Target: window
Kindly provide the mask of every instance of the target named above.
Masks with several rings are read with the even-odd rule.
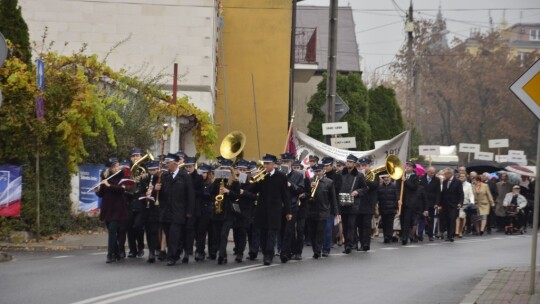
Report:
[[[532,41],[540,41],[540,29],[531,29],[530,32],[530,36],[529,40]]]

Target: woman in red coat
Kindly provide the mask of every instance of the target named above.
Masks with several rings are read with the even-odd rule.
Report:
[[[118,242],[119,235],[125,232],[122,226],[124,221],[128,220],[128,215],[127,206],[124,194],[125,188],[120,183],[123,177],[123,173],[117,158],[110,158],[107,162],[107,169],[102,172],[101,177],[102,180],[96,195],[102,198],[100,218],[106,224],[108,231],[108,251],[106,263],[110,263],[120,258],[120,250]]]

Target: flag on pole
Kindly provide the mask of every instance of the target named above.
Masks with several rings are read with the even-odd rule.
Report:
[[[286,152],[290,153],[296,157],[297,151],[297,150],[294,138],[294,132],[293,128],[291,128],[288,139],[287,150]]]

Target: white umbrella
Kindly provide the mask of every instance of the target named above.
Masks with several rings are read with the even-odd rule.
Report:
[[[536,175],[533,171],[528,169],[528,168],[522,166],[512,165],[514,166],[509,166],[505,167],[505,170],[511,172],[526,176],[530,176],[534,177]]]

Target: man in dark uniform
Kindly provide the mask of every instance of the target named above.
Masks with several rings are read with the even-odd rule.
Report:
[[[179,157],[174,154],[168,154],[166,158],[167,162],[167,172],[163,173],[161,184],[156,184],[155,189],[159,191],[160,213],[160,221],[166,234],[167,246],[167,266],[175,265],[179,257],[179,252],[182,233],[185,229],[186,220],[193,216],[195,201],[195,194],[193,184],[190,175],[184,170],[180,170],[178,166]]]
[[[398,203],[401,207],[400,221],[401,225],[401,235],[402,245],[407,245],[409,238],[415,235],[411,230],[413,226],[415,226],[417,203],[418,205],[418,195],[419,181],[417,176],[414,171],[416,164],[411,161],[407,161],[405,165],[405,171],[401,180],[397,181],[397,185],[398,197],[400,197],[402,186],[403,188],[403,194],[402,198]]]
[[[256,259],[260,248],[260,229],[254,226],[255,211],[254,213],[257,203],[257,195],[250,192],[249,193],[250,185],[246,184],[241,187],[241,192],[246,193],[252,195],[251,197],[253,200],[251,213],[248,219],[248,226],[247,233],[249,252],[248,251],[249,259],[253,261]],[[253,161],[248,164],[248,175],[256,174],[258,167],[256,162]]]
[[[129,252],[128,257],[132,258],[144,256],[144,235],[143,206],[143,200],[139,200],[139,198],[146,196],[146,187],[148,183],[148,175],[142,163],[140,166],[140,172],[132,172],[132,176],[137,174],[134,190],[126,192],[128,199],[128,207],[129,215],[127,235],[128,240]],[[143,151],[138,148],[133,148],[130,153],[131,166],[142,158]]]
[[[286,220],[285,215],[282,217],[281,234],[281,238],[283,241],[280,257],[282,262],[285,263],[292,258],[293,254],[297,254],[292,247],[296,242],[297,232],[297,221],[299,201],[298,196],[304,192],[304,175],[292,169],[292,164],[294,160],[294,156],[290,153],[281,154],[282,167],[287,168],[287,172],[283,172],[287,177],[288,182],[287,183],[289,193],[292,218],[291,220]]]
[[[311,180],[310,188],[313,195],[307,203],[308,212],[307,213],[307,223],[311,232],[311,240],[313,252],[313,258],[317,259],[321,256],[322,244],[325,232],[327,220],[332,214],[338,214],[335,190],[332,179],[325,177],[323,165],[321,164],[314,168],[317,177]]]
[[[347,156],[346,162],[346,166],[341,173],[341,184],[339,192],[342,196],[348,194],[352,196],[352,204],[346,204],[338,201],[340,204],[340,213],[343,221],[343,225],[345,240],[345,247],[344,254],[350,254],[356,239],[356,218],[358,214],[361,202],[361,196],[364,195],[367,190],[367,186],[365,182],[365,178],[363,174],[359,172],[355,165],[358,159],[356,156],[351,154]]]
[[[363,195],[361,195],[361,201],[358,214],[356,220],[356,226],[358,230],[360,245],[357,250],[370,251],[371,230],[371,226],[377,202],[377,190],[379,186],[379,181],[377,176],[373,181],[365,180],[367,188]],[[366,157],[357,160],[361,167],[361,172],[365,175],[369,173],[371,169],[371,159]]]
[[[148,172],[150,176],[147,186],[146,198],[143,201],[146,206],[142,210],[144,222],[144,225],[149,253],[147,263],[154,263],[156,258],[155,253],[160,251],[159,236],[160,231],[159,228],[159,206],[157,206],[155,198],[156,194],[153,190],[154,186],[157,182],[157,175],[159,167],[159,161],[152,161],[147,166]]]
[[[204,187],[202,176],[195,169],[196,158],[192,157],[184,157],[184,168],[191,177],[194,189],[195,199],[194,212],[192,217],[187,219],[186,227],[183,238],[183,251],[184,255],[182,259],[182,263],[189,263],[189,257],[193,255],[193,248],[196,235],[206,235],[198,229],[206,229],[203,219],[201,219],[203,206],[202,205],[202,199]],[[197,249],[198,257],[201,258],[201,253],[204,258],[205,239],[197,238]]]
[[[293,242],[292,247],[293,255],[292,260],[302,260],[302,255],[304,244],[305,234],[306,228],[307,208],[307,204],[309,200],[309,193],[310,185],[311,181],[305,177],[304,170],[302,165],[300,161],[297,160],[292,163],[292,169],[298,172],[302,175],[303,179],[303,184],[304,192],[298,196],[298,208],[296,224],[296,236]]]
[[[334,219],[337,214],[333,214],[334,210],[332,210],[328,217],[325,230],[325,234],[323,243],[322,254],[323,257],[328,257],[333,244]],[[325,172],[324,173],[325,176],[333,181],[335,192],[337,192],[341,185],[341,175],[337,174],[337,173],[334,167],[334,158],[330,157],[322,157],[322,164]]]
[[[433,223],[435,216],[435,210],[440,204],[441,187],[440,180],[436,175],[436,169],[433,167],[429,167],[426,174],[420,178],[420,185],[423,186],[426,200],[426,207],[427,215],[425,211],[423,215],[428,217],[428,222]],[[427,229],[427,233],[429,237],[429,241],[434,241],[433,231],[433,227],[431,223]],[[419,231],[419,237],[422,237],[421,233]]]
[[[287,181],[287,177],[282,173],[275,169],[277,159],[274,155],[266,154],[263,158],[264,167],[266,176],[262,181],[254,183],[250,189],[253,194],[259,194],[258,202],[255,213],[255,226],[260,228],[260,237],[262,249],[264,256],[264,265],[271,265],[274,255],[274,250],[276,242],[276,237],[281,225],[281,218],[284,213],[287,220],[291,220],[292,216],[290,209],[290,201]]]
[[[240,211],[236,216],[233,225],[233,237],[235,246],[234,248],[235,260],[238,264],[243,261],[244,252],[246,247],[247,237],[247,232],[250,226],[253,212],[256,195],[248,191],[250,185],[248,181],[243,181],[239,179],[240,183],[240,191],[237,197],[236,202]],[[236,173],[239,177],[241,174],[247,174],[250,163],[244,160],[239,160],[236,165]]]

